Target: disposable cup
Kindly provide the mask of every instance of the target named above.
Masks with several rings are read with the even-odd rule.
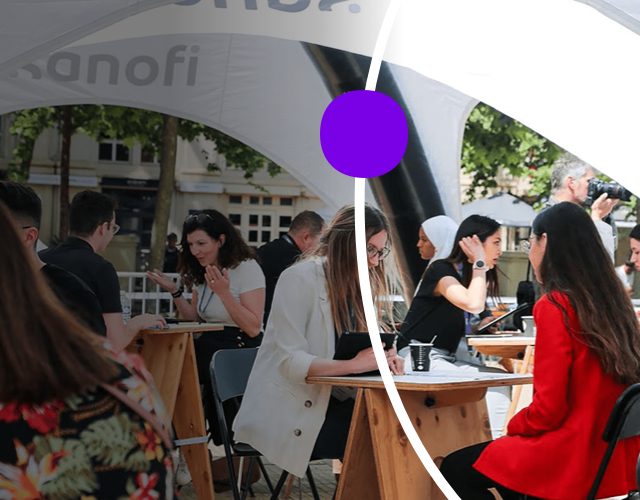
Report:
[[[522,316],[523,328],[525,337],[526,336],[535,336],[536,330],[536,329],[533,316]]]
[[[430,365],[429,353],[434,344],[422,343],[413,343],[409,345],[411,352],[412,367],[413,371],[429,371]]]

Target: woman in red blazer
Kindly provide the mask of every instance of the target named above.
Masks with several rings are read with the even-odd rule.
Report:
[[[615,273],[614,267],[589,216],[577,205],[565,202],[551,207],[540,213],[533,222],[531,238],[524,246],[544,294],[533,309],[537,330],[533,398],[531,404],[515,415],[508,425],[507,436],[459,450],[445,457],[440,470],[462,500],[490,500],[494,498],[488,488],[496,487],[504,500],[519,499],[519,493],[546,500],[582,500],[587,496],[606,447],[602,434],[617,397],[631,384],[640,381],[640,329],[631,303]],[[600,487],[597,498],[623,495],[635,488],[635,467],[640,449],[640,440],[636,437],[619,441]]]

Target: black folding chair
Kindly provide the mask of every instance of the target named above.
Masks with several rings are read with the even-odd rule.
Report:
[[[237,479],[233,465],[233,457],[245,457],[250,459],[248,471],[252,470],[254,460],[258,463],[272,496],[272,500],[277,499],[289,474],[287,471],[283,471],[275,488],[274,489],[261,459],[261,454],[248,444],[235,442],[230,436],[230,429],[227,424],[222,405],[223,402],[236,397],[244,395],[251,370],[255,361],[258,348],[244,348],[242,349],[225,349],[217,351],[213,356],[210,366],[210,372],[219,425],[228,466],[231,485],[235,500],[244,500],[250,488],[250,474],[247,475],[246,481],[242,488],[242,497],[238,491]],[[320,499],[311,470],[308,466],[306,474],[315,500]]]
[[[244,500],[250,489],[251,471],[256,461],[259,466],[271,493],[275,491],[261,459],[261,454],[250,445],[235,442],[231,437],[223,408],[223,402],[244,395],[251,370],[255,360],[258,348],[243,348],[241,349],[226,349],[217,351],[213,356],[210,366],[210,372],[219,425],[229,472],[229,479],[235,500]],[[241,457],[249,459],[247,478],[242,486],[242,495],[238,489],[237,478],[233,462],[233,457]],[[238,470],[242,475],[242,469]]]
[[[640,435],[640,383],[636,383],[627,388],[620,396],[616,402],[610,416],[602,436],[604,441],[609,443],[602,460],[589,494],[586,500],[595,500],[596,494],[615,448],[618,441],[630,437]],[[636,486],[640,488],[640,456],[636,468]],[[628,498],[637,498],[637,493],[631,493]]]

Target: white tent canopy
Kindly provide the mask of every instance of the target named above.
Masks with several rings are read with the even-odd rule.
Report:
[[[537,213],[530,205],[518,198],[508,193],[502,192],[489,197],[473,201],[462,206],[462,219],[474,214],[482,215],[492,218],[504,226],[519,227],[526,227],[530,226]]]
[[[32,2],[0,0],[3,14],[0,29],[0,112],[49,104],[101,102],[147,107],[202,121],[239,138],[271,157],[334,207],[352,200],[352,182],[332,170],[322,156],[319,141],[319,119],[330,98],[320,75],[297,42],[305,41],[371,56],[388,1],[354,3],[337,0],[202,1],[190,0],[174,4],[162,1],[47,1],[48,9],[22,8]],[[448,0],[403,0],[383,58],[391,64],[401,92],[414,111],[414,119],[448,212],[456,218],[459,208],[458,165],[464,123],[477,98],[523,122],[634,191],[640,192],[635,143],[640,134],[640,69],[636,63],[640,54],[640,37],[630,28],[638,18],[638,7],[622,0],[591,2],[597,9],[573,0]],[[61,53],[49,54],[67,42]]]

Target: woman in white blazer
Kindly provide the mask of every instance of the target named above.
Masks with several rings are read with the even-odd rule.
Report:
[[[338,376],[375,370],[377,366],[372,348],[364,350],[351,360],[333,360],[336,340],[343,331],[366,331],[366,324],[357,275],[354,206],[341,208],[323,235],[319,246],[312,256],[284,271],[276,286],[272,309],[264,336],[234,427],[236,441],[252,445],[271,462],[300,477],[304,475],[310,458],[343,458],[353,407],[353,399],[350,394],[334,390],[330,386],[305,384],[306,376]],[[370,280],[374,297],[385,296],[387,289],[383,258],[389,253],[388,221],[376,207],[365,205],[365,221]],[[402,373],[402,360],[391,350],[388,354],[389,366],[394,373]],[[383,304],[377,303],[380,318]]]

